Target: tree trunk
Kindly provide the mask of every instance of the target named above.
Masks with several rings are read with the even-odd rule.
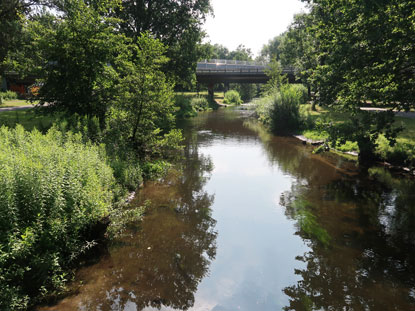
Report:
[[[359,151],[358,160],[359,158],[359,165],[365,166],[369,166],[375,162],[376,161],[375,150],[375,146],[373,142],[368,137],[364,137],[366,138],[363,138],[358,141]]]

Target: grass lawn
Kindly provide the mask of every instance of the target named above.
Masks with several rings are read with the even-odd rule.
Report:
[[[30,102],[25,100],[15,99],[13,100],[3,100],[3,104],[1,106],[0,104],[0,108],[17,107],[32,105],[34,105],[38,102],[34,102],[32,103]]]
[[[330,121],[336,123],[344,122],[347,118],[347,115],[343,113],[335,112],[331,110],[317,106],[316,107],[316,111],[311,111],[311,104],[307,104],[300,107],[300,111],[302,115],[307,115],[312,124],[315,124],[317,120]],[[328,138],[328,133],[324,131],[320,131],[316,129],[310,129],[308,130],[304,130],[301,134],[309,139],[316,140],[324,140]],[[337,147],[338,150],[346,152],[355,151],[359,151],[356,143],[348,141],[346,144]]]
[[[401,125],[405,128],[404,129],[399,135],[399,139],[408,141],[413,142],[415,141],[415,118],[397,117],[396,118],[396,124]]]
[[[397,164],[403,164],[413,166],[415,165],[415,119],[406,117],[396,117],[395,125],[400,125],[404,127],[404,130],[398,134],[396,145],[392,147],[381,134],[378,140],[378,144],[377,153],[385,160]],[[308,117],[313,123],[319,119],[329,121],[336,123],[343,122],[348,119],[348,114],[336,112],[316,106],[317,111],[311,111],[311,105],[308,104],[301,107],[300,110],[303,115],[308,115]],[[328,137],[328,133],[324,131],[319,131],[315,129],[303,131],[301,134],[305,136],[306,138],[316,140],[323,140]],[[343,152],[354,151],[358,152],[358,147],[356,142],[347,141],[344,145],[337,146],[336,149]]]
[[[199,96],[208,96],[208,91],[201,91],[198,93],[196,92],[176,92],[176,94],[181,95],[192,97],[195,97],[199,94]],[[224,98],[224,92],[215,92],[214,95],[214,99],[220,104],[221,104]]]
[[[33,110],[29,109],[28,110],[6,111],[0,112],[0,126],[16,127],[16,124],[20,124],[27,130],[32,130],[34,127],[41,131],[45,131],[50,128],[55,120],[54,116],[47,116],[36,114]]]

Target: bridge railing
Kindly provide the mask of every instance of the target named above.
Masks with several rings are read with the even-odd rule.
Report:
[[[214,64],[218,64],[219,65],[223,64],[228,65],[239,65],[258,66],[267,66],[268,64],[267,62],[249,61],[230,60],[218,59],[212,59],[208,60],[204,60],[198,63]]]
[[[207,60],[197,63],[197,72],[256,72],[264,72],[267,67],[266,63],[242,61],[230,60],[221,60],[215,59],[213,60]]]
[[[263,74],[269,68],[269,64],[264,62],[253,62],[245,61],[227,60],[213,59],[211,60],[207,60],[197,63],[196,71],[199,73],[206,73],[210,72],[215,73],[224,73],[226,72],[233,73],[237,72],[242,73],[256,73]],[[294,73],[296,68],[292,67],[285,67],[282,71],[286,74]]]

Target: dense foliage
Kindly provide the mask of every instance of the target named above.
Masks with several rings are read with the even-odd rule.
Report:
[[[0,92],[0,97],[5,100],[13,100],[18,98],[18,96],[16,92],[11,91],[7,91],[5,92]]]
[[[109,213],[113,199],[114,181],[111,168],[107,165],[103,149],[89,144],[84,144],[80,136],[51,129],[45,136],[38,131],[26,132],[19,126],[12,130],[2,127],[0,133],[0,228],[0,310],[17,310],[24,309],[52,291],[60,289],[68,278],[67,269],[72,266],[77,258],[90,247],[94,245],[92,226]]]
[[[307,103],[306,88],[301,85],[292,85],[286,84],[278,88],[274,88],[273,91],[264,97],[255,101],[256,107],[256,112],[261,122],[265,125],[273,132],[277,134],[290,134],[296,132],[301,126],[303,121],[300,112],[300,105]]]
[[[317,0],[311,2],[311,13],[315,20],[312,27],[312,31],[318,39],[319,65],[313,70],[316,77],[316,85],[321,104],[327,105],[351,112],[351,119],[348,125],[335,128],[332,132],[339,133],[346,138],[350,138],[348,128],[353,128],[353,136],[358,143],[360,151],[360,159],[364,162],[371,160],[377,145],[378,135],[382,133],[393,144],[399,129],[393,127],[394,119],[393,113],[383,112],[369,115],[359,109],[365,105],[369,104],[391,109],[406,110],[415,107],[414,94],[415,88],[414,65],[412,60],[414,52],[413,41],[415,37],[414,21],[415,3],[411,1],[385,1],[374,3],[363,1],[355,1],[351,3],[344,1],[334,2]],[[334,136],[333,140],[339,137]]]
[[[209,0],[185,0],[181,1],[175,0],[163,0],[159,1],[143,0],[138,1],[122,1],[122,8],[116,10],[115,16],[121,19],[120,27],[123,32],[135,42],[143,32],[149,32],[153,38],[159,39],[167,48],[166,54],[169,60],[163,67],[170,77],[174,77],[176,82],[180,84],[189,84],[194,77],[194,72],[197,60],[203,56],[199,46],[204,35],[202,25],[206,18],[212,11]]]
[[[47,63],[39,73],[42,77],[44,85],[40,89],[37,99],[43,104],[47,103],[49,109],[65,112],[69,115],[76,113],[89,116],[98,116],[103,123],[108,107],[115,98],[114,88],[117,83],[118,74],[114,66],[117,56],[121,57],[127,47],[126,38],[116,31],[116,20],[100,15],[110,8],[103,5],[97,10],[87,5],[82,1],[75,0],[66,2],[63,8],[66,15],[64,20],[57,22],[54,29],[43,35],[36,38],[37,45]]]
[[[23,76],[33,75],[39,78],[36,85],[37,90],[32,99],[43,105],[36,111],[52,113],[59,129],[53,129],[44,135],[38,132],[26,133],[19,127],[14,130],[1,129],[0,138],[0,202],[0,310],[24,309],[61,290],[80,254],[94,245],[92,227],[109,214],[112,203],[125,197],[126,190],[135,191],[145,178],[160,177],[179,153],[182,136],[180,131],[175,129],[174,82],[170,77],[187,76],[179,70],[173,74],[169,69],[171,63],[165,55],[189,45],[188,52],[195,58],[195,42],[183,35],[179,40],[172,28],[168,29],[172,38],[181,44],[167,47],[162,41],[168,37],[166,31],[158,35],[155,27],[146,32],[139,31],[129,38],[118,10],[120,3],[114,0],[106,1],[63,0],[23,2],[24,7],[18,10],[18,17],[10,20],[20,30],[18,39],[6,48],[5,65]],[[188,23],[183,30],[191,36],[202,33],[195,33],[208,10],[209,1],[166,3],[166,10],[189,10]],[[172,23],[185,24],[178,14]],[[40,4],[31,15],[26,14],[33,5]],[[183,52],[183,56],[192,64],[196,61]],[[201,109],[205,102],[194,103],[195,109]],[[3,14],[3,2],[0,6],[0,14]],[[192,70],[188,63],[186,69]]]
[[[236,90],[229,90],[231,91],[227,91],[224,95],[224,98],[223,103],[229,105],[239,105],[243,102],[239,94]]]
[[[389,112],[367,113],[360,108],[368,105],[391,110],[408,110],[415,107],[414,93],[415,89],[414,64],[412,60],[414,53],[413,41],[415,37],[414,19],[415,13],[415,3],[411,1],[393,1],[389,0],[377,2],[360,0],[355,1],[307,0],[310,12],[296,15],[293,22],[286,32],[273,40],[280,44],[270,44],[264,47],[264,55],[279,58],[282,64],[295,66],[302,80],[316,96],[313,104],[319,104],[349,115],[349,119],[345,122],[336,124],[327,124],[330,140],[333,145],[349,140],[357,141],[360,152],[359,157],[362,163],[369,163],[374,160],[379,137],[385,137],[393,147],[400,128],[394,126],[394,114]]]
[[[196,116],[198,112],[202,111],[206,111],[213,108],[216,108],[217,104],[216,103],[212,103],[204,96],[176,94],[174,98],[176,109],[177,109],[175,113],[177,118],[182,119]]]

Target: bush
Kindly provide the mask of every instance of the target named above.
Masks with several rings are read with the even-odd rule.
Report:
[[[242,101],[244,102],[248,102],[252,100],[257,94],[257,86],[256,84],[246,83],[243,83],[239,84],[231,84],[230,87],[231,90],[235,90],[239,92]]]
[[[2,99],[5,100],[13,100],[18,98],[18,94],[16,92],[12,91],[7,91],[5,92],[0,92],[0,97],[4,98]]]
[[[0,128],[0,304],[0,310],[22,310],[35,303],[52,291],[61,289],[68,277],[67,272],[76,258],[94,244],[92,228],[105,216],[109,214],[112,205],[114,181],[111,168],[105,163],[105,154],[102,148],[83,143],[81,136],[69,132],[64,134],[53,128],[44,135],[37,131],[27,132],[19,125],[14,129]]]
[[[209,102],[206,97],[197,96],[189,95],[188,96],[182,95],[175,95],[174,103],[177,108],[175,115],[179,118],[188,118],[196,116],[198,111],[205,111],[210,109]]]
[[[296,85],[283,85],[281,88],[266,97],[265,97],[254,102],[257,106],[256,111],[261,122],[268,126],[274,133],[281,134],[286,134],[291,133],[299,129],[302,123],[302,119],[300,113],[300,105],[306,103],[306,97],[303,95],[305,87]]]
[[[377,141],[378,145],[376,151],[380,158],[394,165],[403,165],[411,168],[415,167],[415,147],[414,143],[405,141],[397,141],[394,146],[391,146],[386,138],[382,135],[380,135]]]
[[[209,109],[209,104],[208,100],[204,97],[195,97],[191,99],[191,105],[195,111],[205,111]]]
[[[129,191],[133,191],[137,189],[143,181],[142,172],[141,167],[137,159],[135,162],[133,159],[129,160],[123,159],[117,157],[114,159],[112,159],[110,164],[114,172],[114,176],[119,183]]]
[[[243,102],[240,97],[239,93],[235,90],[231,90],[225,93],[223,103],[229,105],[239,105]]]
[[[192,117],[196,115],[196,111],[193,108],[191,104],[191,97],[183,95],[175,95],[174,100],[174,104],[176,108],[176,110],[175,114],[177,118],[188,118]]]

